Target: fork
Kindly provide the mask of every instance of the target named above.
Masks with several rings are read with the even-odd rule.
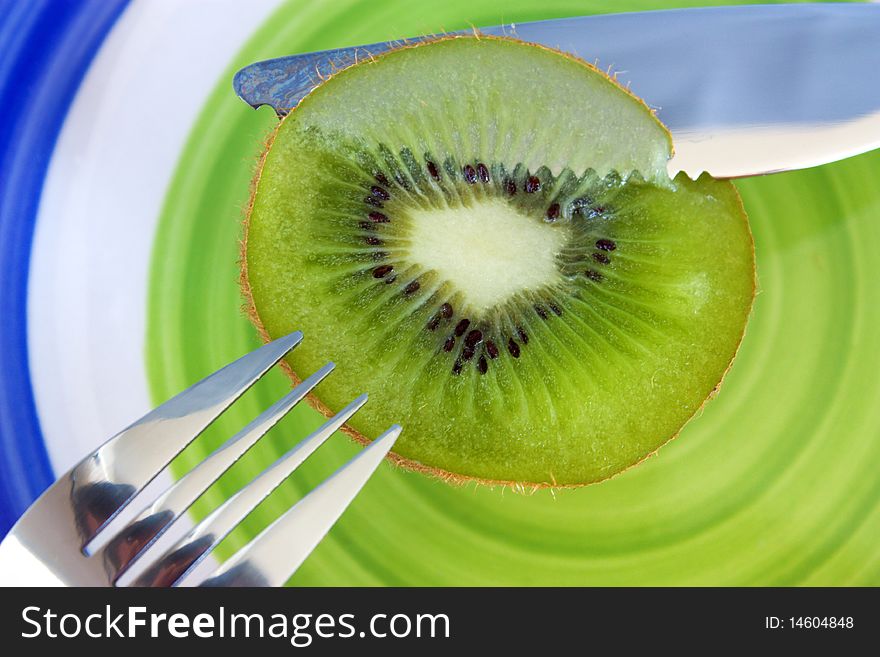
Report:
[[[268,495],[367,402],[366,394],[358,397],[277,460],[205,518],[164,549],[161,538],[201,494],[333,370],[334,363],[328,363],[291,390],[174,483],[155,496],[151,482],[189,444],[256,381],[302,341],[302,333],[297,331],[267,344],[229,364],[170,399],[110,439],[57,480],[28,509],[0,545],[0,586],[279,586],[286,582],[338,519],[392,447],[402,428],[394,425],[215,569],[205,557]],[[142,497],[153,500],[132,517],[125,517],[131,502]],[[141,570],[128,570],[140,561]]]

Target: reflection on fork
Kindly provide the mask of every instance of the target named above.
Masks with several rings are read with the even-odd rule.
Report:
[[[137,586],[277,586],[283,584],[310,553],[365,484],[394,443],[402,428],[393,426],[215,570],[205,574],[198,564],[267,496],[367,402],[366,394],[356,399],[275,462],[165,550],[157,542],[194,501],[334,369],[331,362],[315,372],[242,429],[120,527],[121,513],[145,488],[175,457],[261,376],[302,340],[302,333],[297,332],[274,341],[241,358],[175,396],[108,441],[53,484],[22,517],[0,546],[0,584],[113,586],[139,560],[146,565],[130,584]],[[99,548],[93,546],[110,536]]]

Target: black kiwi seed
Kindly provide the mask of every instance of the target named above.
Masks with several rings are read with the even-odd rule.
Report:
[[[483,336],[481,331],[475,329],[468,333],[465,339],[465,345],[468,347],[474,347],[481,342]]]
[[[416,280],[409,283],[404,289],[404,294],[408,296],[413,294],[420,289],[420,283]]]
[[[461,373],[462,367],[462,362],[459,358],[454,364],[452,369],[452,373],[457,375]]]
[[[480,374],[486,374],[488,369],[488,363],[485,356],[480,356],[477,367]]]
[[[390,187],[390,183],[386,176],[381,172],[376,172],[374,175],[375,180],[380,184],[386,187]]]
[[[390,200],[390,194],[383,187],[375,186],[375,185],[370,188],[370,192],[372,196],[378,199],[383,200]]]
[[[527,335],[522,327],[517,327],[517,332],[520,339],[523,343],[524,344],[528,344],[529,340],[528,335]]]
[[[475,184],[477,181],[477,173],[473,166],[469,164],[463,168],[463,173],[466,181],[470,184]]]
[[[456,326],[454,331],[456,336],[460,336],[464,334],[470,324],[470,319],[465,318],[460,320]]]
[[[540,191],[541,187],[541,183],[538,177],[534,176],[529,176],[526,181],[525,185],[525,189],[526,193],[534,193]]]
[[[498,348],[493,341],[489,341],[485,344],[487,353],[492,360],[498,357],[499,353]]]
[[[560,205],[557,203],[553,203],[548,208],[546,216],[547,220],[551,221],[555,221],[559,217],[560,213]]]
[[[462,351],[461,356],[462,360],[467,361],[471,360],[475,354],[475,349],[470,346],[465,346]]]
[[[383,278],[394,270],[392,265],[382,265],[373,269],[373,274],[374,278]]]
[[[369,230],[373,230],[375,226],[374,224],[368,221],[363,221],[359,222],[359,224],[360,229]]]
[[[509,178],[505,183],[505,189],[508,195],[513,196],[517,193],[517,186],[515,181]]]
[[[545,310],[542,306],[538,305],[535,305],[534,308],[535,312],[543,319],[545,320],[549,317],[548,316]]]
[[[440,180],[440,176],[439,171],[435,163],[431,161],[427,161],[426,165],[429,173],[434,180]]]
[[[517,358],[520,356],[520,348],[518,344],[511,338],[508,343],[508,351],[512,357]]]
[[[453,336],[449,336],[444,343],[443,348],[444,352],[451,352],[454,347],[455,342],[455,338]]]
[[[437,329],[439,325],[441,319],[439,315],[432,317],[426,325],[426,327],[429,331],[433,331]]]
[[[602,239],[597,240],[596,245],[597,248],[606,251],[614,251],[616,248],[616,243],[609,239],[602,238]]]
[[[556,304],[552,303],[548,305],[552,312],[558,316],[562,316],[563,312],[561,308],[559,308]]]
[[[603,278],[602,274],[594,270],[587,270],[585,273],[586,277],[595,282],[602,282]]]
[[[380,200],[372,196],[368,196],[364,198],[364,202],[374,207],[379,208],[383,208],[382,204]]]
[[[369,236],[365,238],[365,242],[370,245],[377,246],[381,245],[384,243],[378,238],[373,236]]]
[[[371,211],[368,216],[371,221],[375,223],[388,223],[389,219],[386,215],[380,212],[375,211]]]
[[[484,183],[490,182],[490,174],[488,169],[484,163],[478,163],[477,168],[477,172],[481,181]]]
[[[440,315],[444,318],[450,318],[453,314],[453,308],[448,302],[441,305],[440,310]]]
[[[601,264],[606,265],[610,263],[610,258],[604,253],[600,252],[596,252],[592,254],[592,258],[597,262]]]

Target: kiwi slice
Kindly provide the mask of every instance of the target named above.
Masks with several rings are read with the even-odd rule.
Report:
[[[338,370],[320,386],[314,404],[328,414],[365,390],[372,397],[347,430],[364,443],[395,421],[405,425],[393,459],[405,466],[449,479],[560,486],[596,483],[638,462],[669,440],[716,390],[741,341],[755,291],[754,245],[739,197],[729,181],[669,179],[664,169],[672,148],[668,133],[644,104],[599,71],[574,57],[515,40],[474,36],[446,38],[393,51],[341,71],[319,85],[280,124],[261,162],[246,223],[241,280],[252,318],[266,340],[299,329],[308,337],[287,360],[294,381],[333,359]]]

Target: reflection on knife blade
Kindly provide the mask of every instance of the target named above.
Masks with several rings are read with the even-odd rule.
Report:
[[[508,35],[568,51],[617,74],[617,78],[650,104],[673,134],[676,152],[668,167],[672,175],[682,170],[694,177],[705,170],[717,177],[740,177],[815,166],[880,147],[880,84],[876,83],[880,62],[880,6],[859,4],[820,4],[686,9],[573,18],[481,28],[485,34]],[[253,106],[270,105],[281,113],[293,107],[325,76],[337,69],[394,47],[398,41],[293,56],[257,63],[240,70],[233,81],[237,94]]]

